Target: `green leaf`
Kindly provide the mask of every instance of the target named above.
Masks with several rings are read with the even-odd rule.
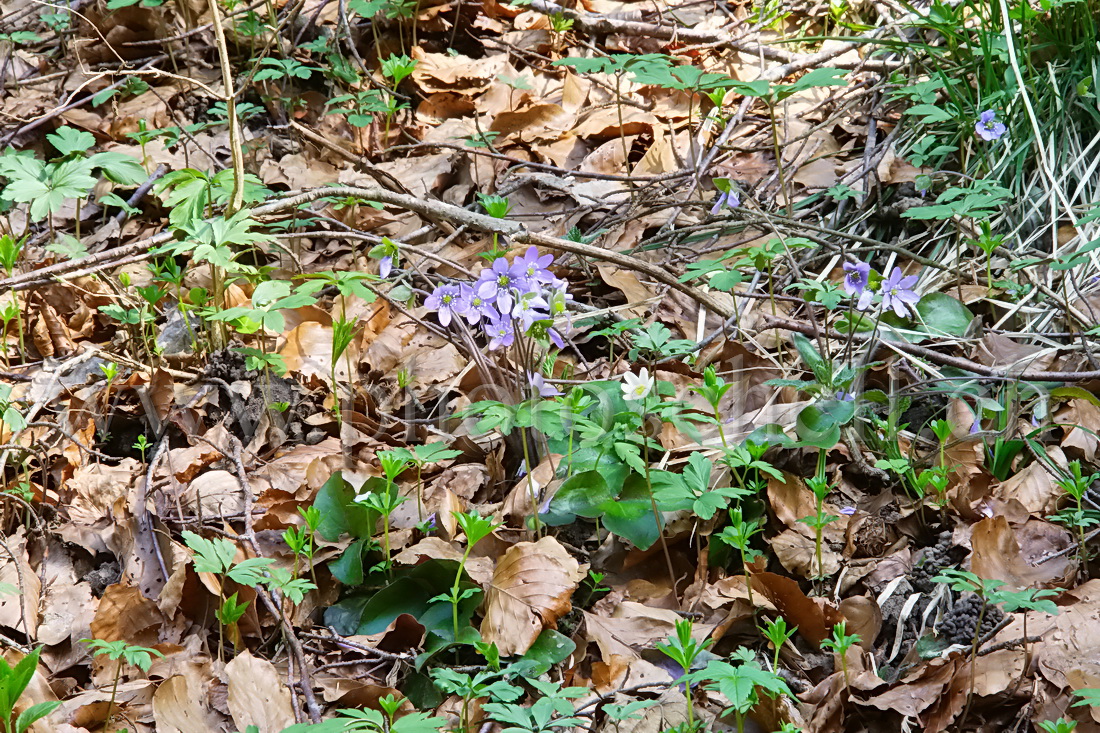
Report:
[[[49,141],[55,147],[62,157],[75,153],[81,153],[86,151],[94,145],[95,137],[89,132],[65,126],[58,129],[53,133],[46,136]]]
[[[270,566],[274,564],[274,559],[257,557],[255,558],[248,558],[230,568],[226,574],[230,579],[239,584],[247,586],[256,586],[264,579],[264,571]]]
[[[13,667],[9,666],[4,659],[0,657],[0,712],[9,716],[19,698],[25,690],[37,668],[41,647],[39,647],[26,656]]]
[[[223,538],[207,539],[191,531],[183,531],[182,536],[186,545],[194,552],[193,563],[195,572],[207,572],[220,575],[226,572],[231,566],[236,555],[237,549],[233,543]]]
[[[359,539],[349,545],[338,559],[329,563],[328,567],[334,578],[344,585],[355,587],[362,585],[365,579],[363,561],[363,553],[365,545],[370,541],[367,539]]]
[[[434,733],[449,723],[444,718],[432,716],[428,713],[418,711],[404,715],[394,721],[389,733]]]
[[[572,475],[564,482],[552,499],[550,509],[554,514],[573,515],[591,518],[601,516],[600,508],[604,503],[613,500],[616,494],[599,471],[591,470]]]
[[[796,421],[795,431],[803,444],[824,449],[832,448],[840,440],[840,426],[854,415],[854,403],[836,400],[827,400],[808,405],[801,410]]]
[[[964,336],[975,316],[965,306],[954,298],[946,294],[937,292],[924,295],[916,305],[916,309],[924,325],[924,330],[931,334],[958,336]]]
[[[100,169],[104,176],[113,182],[128,187],[141,185],[148,178],[148,174],[139,161],[131,156],[116,152],[101,152],[88,157],[88,162],[94,167]]]
[[[570,639],[554,629],[546,629],[539,636],[534,643],[521,658],[508,667],[508,672],[527,678],[537,678],[547,673],[553,666],[562,662],[576,650],[576,644]]]
[[[329,541],[335,541],[344,533],[356,538],[368,538],[373,536],[375,513],[354,501],[355,493],[339,472],[335,472],[318,492],[314,505],[320,513],[321,519],[317,532],[323,538]]]
[[[61,705],[61,701],[45,701],[31,706],[22,712],[18,717],[16,721],[15,728],[16,733],[25,733],[29,727],[39,720],[49,715]]]
[[[656,542],[661,532],[654,519],[650,497],[643,478],[637,474],[631,474],[628,478],[623,490],[617,499],[606,502],[599,507],[603,515],[603,522],[606,528],[615,534],[628,540],[641,550],[646,550]]]
[[[800,356],[814,374],[818,382],[825,385],[831,380],[831,365],[824,360],[810,340],[801,333],[792,333],[792,340]]]

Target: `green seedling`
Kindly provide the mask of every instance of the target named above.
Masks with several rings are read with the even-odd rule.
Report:
[[[822,648],[830,649],[839,656],[846,688],[849,684],[848,669],[846,656],[849,649],[861,640],[859,634],[846,634],[846,621],[842,621],[834,626],[831,638],[826,639],[821,642]]]
[[[656,644],[657,649],[675,662],[683,671],[683,677],[687,715],[687,724],[689,729],[693,729],[695,725],[691,685],[687,683],[687,678],[700,655],[714,642],[710,638],[699,643],[692,638],[693,623],[685,619],[675,622],[675,635],[670,637],[668,643],[660,642]]]
[[[466,535],[467,545],[459,564],[454,583],[449,593],[432,597],[432,601],[445,601],[450,603],[452,607],[453,630],[455,643],[460,643],[459,622],[459,605],[461,601],[477,592],[474,588],[461,589],[461,581],[465,571],[465,566],[475,545],[494,531],[500,525],[485,517],[481,517],[476,511],[466,513],[458,512],[452,512],[462,532]]]
[[[788,628],[785,620],[781,615],[773,621],[768,621],[760,631],[768,641],[772,644],[773,652],[772,665],[773,669],[778,669],[780,653],[783,645],[789,641],[797,631],[797,627]]]
[[[95,656],[105,655],[111,660],[116,662],[116,666],[112,688],[105,718],[105,726],[109,728],[112,722],[112,715],[123,664],[139,667],[144,672],[148,672],[151,665],[153,656],[164,658],[163,653],[155,649],[130,644],[122,640],[112,642],[96,639],[81,639],[80,641],[90,648]]]

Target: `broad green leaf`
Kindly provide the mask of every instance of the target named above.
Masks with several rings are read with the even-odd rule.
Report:
[[[932,334],[959,336],[965,335],[974,317],[967,307],[947,294],[937,292],[924,295],[916,305],[916,309],[921,318],[925,330]]]
[[[550,509],[554,514],[575,515],[591,518],[600,516],[600,505],[615,498],[615,493],[599,471],[591,470],[574,474],[563,483],[552,499]]]
[[[649,493],[643,478],[635,474],[631,474],[618,498],[603,504],[600,508],[603,514],[603,524],[609,531],[628,540],[641,550],[646,550],[656,542],[660,534],[660,530],[654,519]]]
[[[62,157],[67,156],[73,153],[85,152],[95,144],[95,137],[89,132],[65,126],[59,128],[53,133],[47,135],[47,139],[57,150]]]
[[[545,629],[521,658],[507,668],[509,673],[513,672],[525,678],[537,678],[547,673],[555,664],[559,664],[575,651],[577,645],[570,639],[554,629]]]
[[[126,187],[139,186],[148,178],[148,174],[139,161],[131,156],[122,153],[112,152],[102,152],[93,155],[87,159],[90,164],[101,171],[106,178],[113,182]]]
[[[341,472],[335,472],[319,491],[313,504],[321,514],[321,521],[318,527],[318,534],[326,540],[335,541],[344,533],[356,538],[368,538],[373,536],[375,513],[354,501],[356,494],[343,478]]]

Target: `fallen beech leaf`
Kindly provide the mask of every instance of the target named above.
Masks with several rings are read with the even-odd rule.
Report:
[[[25,529],[21,526],[5,540],[6,550],[0,554],[0,582],[19,589],[19,594],[5,594],[0,600],[0,625],[25,632],[32,637],[39,624],[39,615],[41,582],[37,573],[28,562],[26,544]]]
[[[153,697],[152,703],[153,713],[157,731],[164,733],[189,733],[201,730],[216,730],[221,721],[215,716],[206,710],[200,701],[203,696],[203,690],[198,688],[194,681],[184,675],[176,675],[161,683]]]
[[[556,620],[571,610],[570,597],[584,575],[578,562],[552,537],[545,537],[534,543],[524,542],[511,547],[498,562],[486,599],[486,608],[480,634],[486,643],[496,642],[502,656],[525,653],[544,629],[556,627]]]
[[[1051,584],[1063,578],[1068,560],[1059,557],[1054,561],[1038,565],[1029,564],[1022,555],[1016,532],[1004,516],[984,518],[973,526],[971,541],[972,550],[971,561],[971,570],[986,579],[1003,581],[1014,589]]]
[[[846,633],[859,635],[860,639],[859,644],[865,651],[872,651],[876,639],[882,626],[883,616],[882,612],[875,600],[866,596],[852,596],[842,600],[839,605],[839,609],[847,621],[846,628]]]
[[[242,732],[249,725],[256,725],[261,733],[278,733],[295,722],[290,692],[272,663],[255,657],[245,650],[225,666],[228,680],[228,706],[234,722]]]
[[[122,640],[131,643],[150,645],[158,642],[156,630],[163,622],[163,618],[156,604],[143,596],[137,587],[117,583],[107,587],[100,601],[95,618],[90,625],[94,638],[109,642]]]
[[[784,568],[805,578],[816,577],[819,573],[815,541],[793,529],[789,529],[774,537],[770,542],[772,549]],[[833,576],[840,568],[840,555],[823,542],[822,551],[823,572],[827,576]]]
[[[640,317],[649,309],[648,303],[654,296],[653,292],[645,285],[641,281],[635,272],[610,265],[600,265],[596,268],[605,283],[621,291],[625,296],[629,307],[623,311],[635,317]]]
[[[758,591],[768,599],[791,626],[797,626],[800,634],[815,647],[824,639],[830,635],[833,626],[843,620],[841,613],[822,598],[808,598],[793,579],[768,572],[752,573],[752,586],[754,593]]]
[[[1100,677],[1100,597],[1100,580],[1093,579],[1067,592],[1059,599],[1060,613],[1053,617],[1034,612],[1029,614],[1029,634],[1043,633],[1042,641],[1035,645],[1037,665],[1042,676],[1060,688],[1068,688],[1067,674],[1072,669]],[[1049,621],[1053,626],[1044,633],[1037,619]]]
[[[891,710],[904,716],[915,717],[932,705],[950,683],[957,667],[954,660],[944,663],[936,660],[903,679],[903,684],[899,684],[876,696],[863,700],[853,698],[854,702],[884,710]]]
[[[1003,501],[1016,498],[1032,515],[1040,517],[1047,516],[1056,511],[1061,498],[1065,492],[1054,484],[1049,471],[1039,461],[1035,461],[1014,475],[996,485],[992,491],[992,496]],[[1066,463],[1065,457],[1060,448],[1050,445],[1047,449],[1048,455],[1059,465],[1064,467]]]

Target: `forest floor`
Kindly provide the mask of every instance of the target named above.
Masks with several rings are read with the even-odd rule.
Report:
[[[505,733],[1100,731],[1100,583],[1095,562],[1100,434],[1096,143],[1100,141],[1095,2],[862,2],[538,0],[97,0],[60,3],[0,0],[0,646],[0,716],[12,731],[331,731]]]

